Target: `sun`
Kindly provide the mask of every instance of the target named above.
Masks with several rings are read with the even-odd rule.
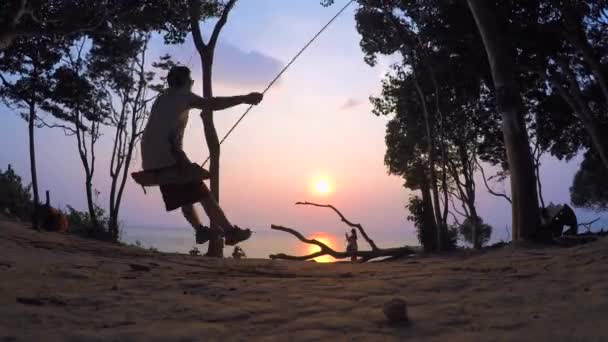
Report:
[[[312,183],[313,192],[319,195],[326,195],[331,194],[334,190],[333,184],[332,183],[328,178],[324,177],[321,177],[314,179]]]
[[[321,179],[322,180],[318,180],[315,184],[315,191],[322,194],[326,194],[330,192],[331,188],[329,183],[327,180]]]

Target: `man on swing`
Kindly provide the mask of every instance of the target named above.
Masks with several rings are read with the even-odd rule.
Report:
[[[152,107],[149,119],[143,134],[141,146],[143,172],[156,172],[180,170],[184,170],[193,165],[182,148],[184,131],[187,125],[189,110],[195,108],[203,110],[221,110],[242,104],[256,105],[262,100],[263,95],[259,93],[252,93],[242,96],[202,98],[191,91],[194,82],[191,78],[190,71],[186,66],[175,66],[169,72],[167,78],[169,88],[157,97]],[[181,207],[183,215],[194,229],[197,244],[202,244],[215,236],[224,236],[226,245],[235,245],[240,242],[248,239],[251,235],[251,230],[240,228],[231,224],[203,181],[201,180],[184,179],[183,181],[164,182],[158,181],[167,212]],[[200,203],[211,220],[218,223],[219,229],[214,231],[202,225],[194,207],[194,203]]]

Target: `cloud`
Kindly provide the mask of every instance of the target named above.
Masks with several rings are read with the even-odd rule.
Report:
[[[361,105],[362,103],[363,102],[359,100],[354,98],[350,98],[339,108],[342,110],[347,110],[355,108]]]
[[[284,65],[281,61],[275,58],[258,51],[245,51],[231,44],[219,42],[217,47],[214,65],[214,79],[218,82],[226,85],[235,86],[257,87],[260,88],[267,86],[272,79],[280,72]]]
[[[274,77],[281,71],[284,66],[283,62],[258,50],[246,51],[232,44],[220,40],[216,48],[214,60],[213,73],[214,84],[224,86],[231,88],[253,89],[265,88]],[[156,48],[155,52],[159,55],[170,54],[176,62],[190,67],[194,73],[193,77],[197,80],[200,78],[201,68],[199,56],[197,51],[189,39],[184,45],[167,47],[163,43],[162,38],[156,38],[154,45]]]

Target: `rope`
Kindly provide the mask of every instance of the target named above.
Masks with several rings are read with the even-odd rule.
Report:
[[[287,70],[300,56],[332,23],[356,0],[350,0],[344,7],[319,30],[317,34],[310,39],[304,46],[290,61],[278,74],[268,85],[263,91],[262,94],[265,94],[278,80]],[[221,140],[219,144],[221,145],[235,129],[245,117],[252,109],[255,105],[250,105],[235,123],[224,136]],[[203,162],[202,166],[205,166],[208,161],[210,160],[210,156]]]

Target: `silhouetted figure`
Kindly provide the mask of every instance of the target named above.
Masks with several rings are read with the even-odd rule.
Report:
[[[239,246],[235,246],[233,251],[232,256],[233,258],[238,260],[244,258],[246,258],[246,255],[243,249]]]
[[[191,71],[186,66],[176,66],[171,69],[167,77],[169,88],[157,97],[152,107],[149,119],[143,134],[141,146],[143,172],[162,175],[166,170],[175,171],[166,173],[176,175],[189,173],[180,171],[192,169],[192,164],[183,150],[183,136],[188,120],[189,110],[194,108],[214,111],[226,109],[241,104],[249,104],[256,105],[262,100],[263,95],[259,93],[252,93],[242,96],[202,98],[191,91],[194,82],[191,78]],[[159,181],[160,189],[167,211],[171,211],[180,208],[187,221],[191,224],[195,231],[196,243],[201,244],[207,242],[212,236],[223,235],[227,245],[234,245],[249,238],[252,230],[246,229],[241,229],[231,224],[205,184],[200,180],[194,181],[188,177],[184,177],[183,182],[173,180],[164,183],[160,176]],[[201,204],[211,220],[218,223],[219,229],[214,231],[202,225],[194,207],[197,202]]]
[[[351,261],[354,262],[357,260],[357,253],[358,249],[357,240],[357,233],[354,227],[351,231],[351,235],[349,237],[348,233],[345,233],[346,241],[347,241],[347,245],[346,249],[347,253],[351,255]]]
[[[547,207],[541,209],[541,216],[542,230],[550,234],[553,239],[564,235],[578,235],[578,224],[576,215],[571,207],[566,204],[562,205],[555,205],[551,203]],[[564,226],[570,226],[567,231],[563,232]]]

